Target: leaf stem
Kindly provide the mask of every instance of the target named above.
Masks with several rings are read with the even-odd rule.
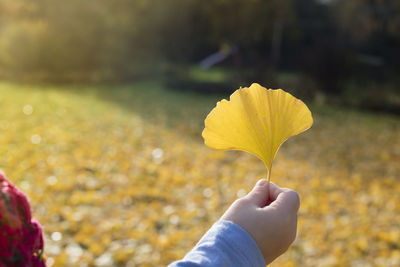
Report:
[[[267,204],[270,198],[270,179],[271,177],[272,165],[270,169],[267,168],[267,179],[268,183],[267,188]],[[265,266],[268,267],[268,266],[269,265]]]
[[[272,167],[269,169],[267,169],[267,178],[268,182],[267,195],[267,203],[270,198],[270,182]]]

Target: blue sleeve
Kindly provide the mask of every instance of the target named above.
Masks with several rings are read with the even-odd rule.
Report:
[[[260,250],[252,237],[242,228],[236,224],[229,221],[219,221],[212,226],[212,227],[201,239],[197,244],[182,260],[174,262],[168,266],[171,267],[207,267],[212,266],[239,267],[243,266],[254,267],[265,267],[266,265]]]

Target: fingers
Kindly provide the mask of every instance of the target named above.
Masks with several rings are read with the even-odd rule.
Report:
[[[284,190],[272,182],[270,182],[270,195],[268,200],[271,202],[275,201],[280,193],[282,193]]]
[[[297,214],[300,204],[300,200],[299,196],[297,192],[293,190],[284,188],[281,188],[282,191],[277,194],[276,200],[271,203],[269,207],[274,208],[281,211],[286,212],[293,214]]]
[[[299,196],[297,192],[293,190],[285,188],[281,188],[273,183],[269,183],[269,192],[270,196],[268,196],[268,182],[264,179],[260,179],[256,184],[252,190],[245,198],[249,200],[258,207],[263,207],[267,206],[270,207],[296,214],[299,208],[300,202]]]
[[[250,201],[258,207],[263,207],[266,205],[268,198],[268,183],[266,179],[262,179],[258,181],[252,190],[245,198],[249,199]]]

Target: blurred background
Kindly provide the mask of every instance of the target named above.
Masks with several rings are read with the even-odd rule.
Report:
[[[46,237],[46,253],[49,266],[162,266],[183,256],[229,205],[236,198],[244,195],[265,172],[261,161],[243,152],[217,152],[205,147],[201,138],[204,118],[220,98],[227,98],[235,89],[256,82],[268,88],[282,88],[305,101],[313,113],[315,124],[311,130],[287,142],[278,154],[271,179],[278,184],[298,190],[302,199],[299,221],[299,237],[291,249],[272,266],[400,266],[400,260],[400,163],[400,2],[396,0],[207,0],[89,0],[85,1],[23,0],[0,0],[0,167],[31,199],[35,215],[43,225]]]
[[[212,92],[220,90],[230,91],[234,88],[252,81],[258,81],[272,87],[279,86],[298,90],[310,97],[314,98],[323,93],[332,95],[334,100],[340,96],[343,103],[367,108],[399,112],[400,101],[396,90],[399,80],[397,73],[400,63],[400,3],[394,0],[370,1],[365,0],[345,1],[337,0],[233,1],[213,0],[206,3],[197,0],[181,1],[176,0],[160,1],[155,0],[73,1],[4,1],[0,2],[1,21],[0,58],[0,77],[13,80],[64,82],[125,82],[151,77],[168,77],[170,86]],[[204,69],[221,73],[221,78],[201,77]]]

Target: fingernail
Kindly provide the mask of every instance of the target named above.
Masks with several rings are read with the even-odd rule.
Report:
[[[264,186],[265,185],[267,181],[264,179],[262,179],[258,181],[256,185],[259,186]]]

